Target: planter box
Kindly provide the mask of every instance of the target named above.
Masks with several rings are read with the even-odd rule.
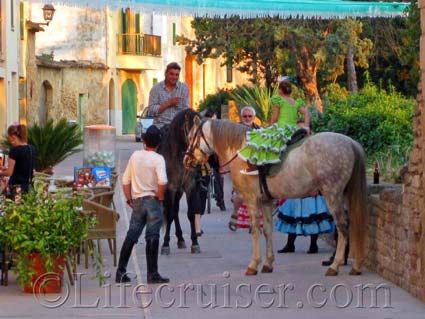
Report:
[[[54,268],[53,272],[46,273],[45,265],[39,253],[34,253],[29,255],[27,259],[31,261],[31,266],[37,272],[32,277],[31,281],[32,285],[24,287],[24,293],[35,293],[39,294],[52,293],[60,293],[62,288],[63,276],[63,271],[65,263],[65,256],[54,257]]]

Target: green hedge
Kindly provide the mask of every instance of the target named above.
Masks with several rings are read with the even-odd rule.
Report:
[[[388,92],[378,88],[372,84],[368,84],[357,93],[353,93],[349,94],[337,87],[330,87],[328,91],[324,94],[324,100],[327,106],[323,114],[313,113],[312,120],[312,124],[314,132],[329,131],[341,133],[349,136],[361,143],[365,149],[369,159],[373,160],[391,152],[391,156],[396,157],[397,164],[403,164],[406,160],[406,156],[412,145],[413,139],[412,119],[415,102],[413,99],[407,99],[393,90]]]

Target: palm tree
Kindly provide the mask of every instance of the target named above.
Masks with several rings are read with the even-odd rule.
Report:
[[[52,119],[49,119],[45,125],[41,125],[35,124],[28,128],[28,143],[34,146],[36,151],[35,158],[35,170],[39,172],[52,173],[52,168],[69,156],[79,151],[77,147],[81,145],[83,141],[83,137],[78,125],[68,123],[66,119],[61,119],[55,125]],[[0,144],[3,149],[8,150],[11,146],[6,136],[3,140]]]
[[[270,99],[272,95],[277,94],[277,85],[270,89],[266,87],[261,87],[256,85],[252,86],[242,85],[244,86],[238,86],[234,92],[230,92],[230,96],[237,102],[238,108],[239,110],[245,106],[250,106],[254,108],[256,112],[257,117],[263,122],[267,122],[270,120],[272,113],[272,108],[270,103]]]

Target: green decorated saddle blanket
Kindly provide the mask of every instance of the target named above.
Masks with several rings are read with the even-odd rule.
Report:
[[[269,164],[267,165],[266,174],[268,177],[273,177],[277,175],[281,169],[283,164],[287,157],[290,152],[295,149],[302,145],[308,138],[307,136],[303,138],[294,143],[288,145],[285,150],[283,150],[280,154],[280,162],[275,164]]]

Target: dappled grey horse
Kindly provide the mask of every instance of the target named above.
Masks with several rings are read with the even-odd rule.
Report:
[[[336,224],[339,233],[336,255],[334,261],[327,271],[325,275],[338,275],[339,266],[343,263],[345,246],[350,229],[351,246],[354,251],[355,260],[350,275],[360,275],[364,257],[364,237],[366,230],[366,190],[365,154],[360,144],[345,135],[328,132],[323,132],[308,137],[303,144],[288,153],[279,171],[275,176],[267,178],[268,189],[274,198],[299,198],[307,196],[313,192],[320,191],[323,195]],[[229,162],[233,186],[245,199],[251,219],[252,227],[253,254],[245,275],[257,275],[257,268],[261,262],[261,253],[259,219],[261,212],[264,220],[264,233],[266,241],[266,260],[262,268],[262,272],[273,272],[274,253],[272,246],[272,221],[273,201],[261,192],[258,176],[241,175],[240,171],[246,167],[247,163],[235,155],[246,143],[246,127],[226,120],[208,120],[202,123],[199,118],[195,116],[195,121],[189,135],[189,146],[184,160],[185,166],[189,168],[204,162],[213,152],[218,155],[222,163]],[[348,204],[349,218],[344,208],[345,199]]]

